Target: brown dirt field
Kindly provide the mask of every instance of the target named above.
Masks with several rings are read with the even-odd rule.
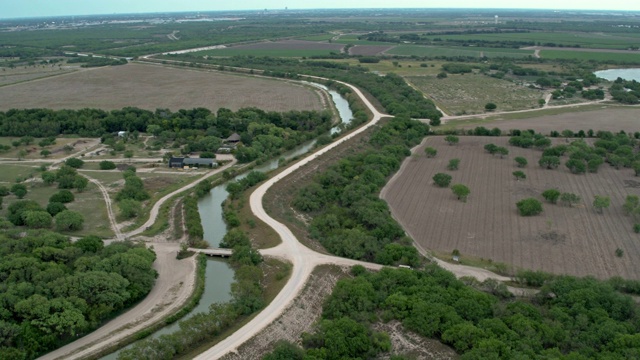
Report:
[[[393,214],[417,243],[428,249],[446,253],[458,248],[462,254],[506,263],[518,268],[540,270],[553,273],[581,276],[592,275],[602,279],[617,275],[625,278],[640,279],[640,270],[636,265],[640,260],[640,235],[632,232],[633,221],[622,213],[622,205],[627,194],[640,195],[640,183],[630,169],[617,170],[604,163],[597,174],[573,175],[564,165],[566,157],[562,159],[562,165],[556,170],[541,169],[537,164],[542,152],[508,146],[508,138],[461,137],[458,146],[448,146],[441,137],[432,137],[425,140],[403,164],[401,169],[382,192],[382,196],[389,204]],[[457,200],[450,189],[435,187],[431,178],[438,172],[450,173],[453,177],[452,184],[461,183],[469,186],[471,193],[466,203]],[[546,203],[540,194],[548,188],[556,188],[563,192],[572,192],[581,196],[583,202],[574,208]],[[543,202],[543,213],[533,217],[522,217],[517,214],[516,201],[533,196]],[[507,158],[501,159],[484,152],[483,147],[487,142],[506,147],[511,151]],[[511,174],[517,169],[513,157],[522,156],[528,159],[529,165],[523,169],[528,179],[517,182]],[[591,206],[595,195],[611,196],[611,206],[600,215]],[[461,158],[459,171],[446,171],[446,165],[451,158]],[[424,146],[435,147],[438,151],[437,158],[429,159],[424,156]],[[621,259],[614,255],[616,248],[624,249],[624,255]]]
[[[234,49],[242,49],[265,50],[333,50],[340,51],[344,46],[344,44],[337,44],[321,42],[298,40],[282,40],[284,41],[268,42],[263,42],[245,45],[233,46]]]
[[[129,64],[121,66],[99,68],[58,77],[54,77],[0,88],[0,110],[19,108],[79,109],[89,107],[109,110],[132,106],[150,110],[165,108],[174,110],[204,107],[214,111],[221,107],[236,110],[243,107],[256,107],[269,111],[298,110],[322,110],[320,96],[313,90],[297,84],[271,79],[225,74],[216,72],[173,68],[151,65]]]
[[[396,46],[365,45],[355,45],[349,49],[349,55],[356,55],[371,56],[378,55]]]
[[[492,122],[480,125],[490,128],[497,127],[503,130],[507,131],[511,129],[531,129],[548,135],[551,130],[561,131],[567,129],[575,131],[593,129],[595,132],[599,130],[617,132],[621,130],[632,133],[640,130],[640,107],[622,107],[618,106],[610,107],[606,105],[602,105],[602,110],[582,111],[577,107],[575,112],[567,112],[559,114],[551,115],[538,116],[534,118],[512,119],[503,120],[499,118]],[[473,128],[477,125],[465,125],[460,128]],[[511,116],[505,113],[504,117]]]

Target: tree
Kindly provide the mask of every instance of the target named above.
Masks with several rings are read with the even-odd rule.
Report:
[[[512,173],[514,177],[515,177],[517,181],[521,180],[526,179],[526,174],[522,171],[515,171]]]
[[[59,213],[54,217],[55,225],[57,231],[74,231],[82,229],[84,221],[83,217],[80,213],[70,210],[66,210]]]
[[[495,153],[498,146],[492,143],[491,143],[484,145],[484,148],[488,153],[493,154]]]
[[[458,143],[459,142],[459,138],[457,136],[453,135],[447,135],[444,139],[449,145],[453,145]]]
[[[561,201],[571,207],[575,204],[578,204],[581,200],[580,196],[577,195],[572,193],[562,193],[560,196],[560,201]]]
[[[495,151],[496,154],[500,155],[500,158],[503,158],[509,154],[509,150],[504,147],[497,147]]]
[[[18,160],[21,160],[28,154],[26,150],[22,149],[20,150],[19,150],[17,154],[18,156]]]
[[[465,203],[467,198],[470,193],[470,189],[466,186],[462,184],[455,184],[451,186],[452,191],[457,198]]]
[[[111,170],[116,168],[116,166],[114,162],[106,160],[99,162],[99,166],[101,170]]]
[[[526,158],[522,157],[518,156],[520,157],[515,157],[514,159],[518,167],[523,168],[528,164],[528,162]]]
[[[437,76],[438,79],[443,79],[448,77],[447,73],[443,71],[443,72],[438,73]]]
[[[601,214],[603,213],[603,209],[608,208],[610,205],[610,197],[608,197],[596,195],[594,199],[593,205],[597,212]]]
[[[72,202],[75,200],[74,194],[67,190],[61,190],[49,197],[49,202],[67,203]]]
[[[151,133],[154,137],[158,137],[162,131],[162,129],[159,125],[151,124],[147,126],[146,131],[146,132]]]
[[[566,163],[567,168],[573,173],[576,174],[581,174],[586,172],[586,165],[584,161],[583,160],[573,159],[569,159]]]
[[[554,169],[558,167],[560,163],[560,158],[557,156],[544,156],[539,160],[539,164],[541,167],[545,167],[548,169]]]
[[[75,178],[73,186],[77,189],[78,192],[82,192],[88,185],[88,179],[83,176],[79,175],[78,174]]]
[[[0,197],[8,196],[10,194],[10,190],[5,186],[4,185],[0,185]]]
[[[124,152],[124,157],[130,160],[133,156],[134,154],[132,150],[127,150],[125,151]]]
[[[516,205],[521,216],[532,216],[540,214],[543,210],[541,202],[534,198],[528,198],[520,201],[516,203]]]
[[[47,158],[51,153],[51,151],[46,149],[45,149],[41,151],[40,154],[43,158]]]
[[[437,155],[437,151],[435,148],[431,147],[426,147],[424,150],[425,153],[428,158],[432,158],[436,156]]]
[[[484,107],[486,111],[492,111],[496,109],[497,107],[498,106],[494,103],[490,102],[486,104],[485,105]]]
[[[84,161],[80,159],[76,158],[70,158],[65,161],[65,165],[66,165],[72,168],[76,169],[80,168],[84,165]]]
[[[13,184],[11,188],[11,193],[13,193],[18,199],[22,199],[27,193],[27,187],[23,184]]]
[[[457,170],[459,166],[460,160],[460,159],[455,158],[457,159],[451,159],[448,164],[447,167],[448,170]]]
[[[42,179],[45,184],[49,185],[53,184],[56,180],[56,174],[50,171],[45,171],[41,173],[41,175]]]
[[[588,160],[587,165],[588,171],[591,173],[597,173],[599,168],[604,162],[602,158],[598,156],[599,157],[595,157]],[[636,176],[638,176],[638,173],[636,173]],[[640,167],[639,170],[640,172]]]
[[[27,227],[32,228],[50,228],[52,223],[52,216],[48,212],[39,210],[28,210],[23,213],[24,223]]]
[[[562,194],[556,189],[548,189],[543,192],[542,195],[545,199],[551,203],[555,204],[560,196]]]
[[[436,185],[440,187],[448,187],[452,179],[451,175],[450,175],[443,173],[438,173],[433,176],[433,180]]]
[[[636,195],[627,195],[625,202],[623,205],[623,210],[627,216],[633,214],[640,204],[640,198]]]
[[[52,216],[54,216],[61,212],[68,209],[66,207],[63,203],[57,202],[49,202],[47,206],[46,211]]]
[[[126,219],[130,219],[136,217],[141,213],[142,209],[141,203],[138,201],[130,199],[122,199],[118,204],[120,211],[121,216]]]

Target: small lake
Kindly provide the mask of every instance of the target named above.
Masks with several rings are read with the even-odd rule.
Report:
[[[619,77],[625,80],[631,81],[632,80],[640,81],[640,68],[630,68],[626,69],[612,69],[597,71],[593,73],[598,77],[603,78],[610,81],[614,81]]]

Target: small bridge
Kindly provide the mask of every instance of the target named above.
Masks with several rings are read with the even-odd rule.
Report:
[[[193,252],[205,254],[205,255],[213,257],[229,257],[233,254],[231,249],[217,248],[197,249],[199,248],[188,248],[189,251],[193,251]]]

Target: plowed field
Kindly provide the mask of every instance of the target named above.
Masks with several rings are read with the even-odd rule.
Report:
[[[640,279],[640,235],[632,232],[633,221],[622,213],[622,205],[627,194],[640,195],[640,181],[630,169],[617,170],[604,163],[597,174],[573,175],[564,165],[565,157],[557,170],[545,170],[536,165],[542,152],[508,146],[508,138],[476,137],[461,137],[458,145],[448,146],[441,137],[432,137],[425,140],[403,164],[401,169],[380,194],[389,204],[394,215],[416,242],[425,248],[448,253],[457,248],[463,254],[506,263],[518,268],[541,270],[548,272],[581,276],[589,275],[606,278],[617,275],[627,278]],[[433,185],[432,176],[439,172],[448,173],[453,177],[452,184],[461,183],[469,186],[471,193],[466,203],[459,201],[450,190]],[[570,207],[545,203],[540,194],[548,188],[556,188],[563,192],[571,192],[581,196],[582,203],[574,207]],[[517,214],[516,201],[533,196],[543,202],[543,213],[533,217],[522,217]],[[523,169],[527,180],[516,181],[511,172],[518,170],[513,159],[516,155],[526,157],[530,165]],[[611,206],[600,215],[592,207],[594,195],[611,196]],[[503,159],[486,153],[483,148],[488,143],[508,147],[510,155]],[[445,168],[452,157],[461,159],[459,170],[449,171]],[[423,148],[430,145],[439,151],[435,158],[425,158]],[[620,258],[615,255],[616,248],[624,249],[624,256]]]
[[[174,111],[202,107],[215,111],[221,107],[236,110],[243,107],[256,107],[269,111],[304,110],[322,110],[321,98],[315,91],[301,85],[277,80],[186,69],[180,69],[151,65],[129,64],[127,65],[95,69],[8,86],[0,87],[0,110],[19,108],[79,109],[88,107],[109,110],[131,106],[151,110],[159,108],[167,108]]]

